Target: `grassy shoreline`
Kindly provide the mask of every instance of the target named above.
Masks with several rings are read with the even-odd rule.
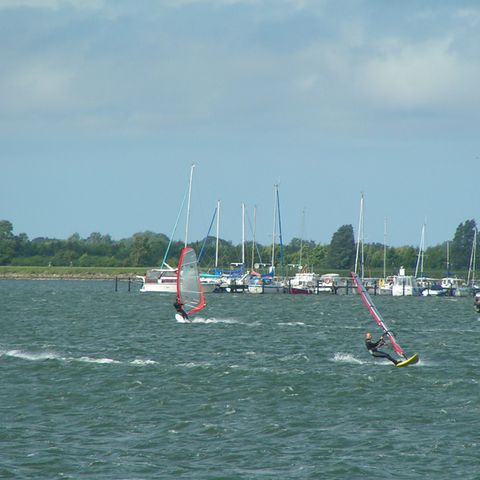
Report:
[[[0,280],[3,279],[112,279],[117,278],[124,279],[133,278],[137,275],[144,275],[148,268],[146,267],[86,267],[34,266],[0,266]],[[433,278],[439,279],[446,275],[444,272],[436,271],[431,273]],[[349,271],[337,270],[332,271],[338,273],[343,277],[350,278]],[[371,271],[369,276],[376,278],[381,278],[382,274],[378,271]],[[459,278],[466,278],[466,272],[459,272]]]
[[[138,275],[144,275],[146,270],[144,267],[113,268],[105,267],[43,267],[31,266],[27,267],[19,266],[0,266],[0,279],[97,279],[132,278]]]

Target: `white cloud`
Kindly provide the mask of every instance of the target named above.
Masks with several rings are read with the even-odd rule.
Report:
[[[478,83],[480,68],[478,64],[465,63],[449,48],[452,41],[448,38],[437,41],[428,42],[421,44],[400,44],[400,42],[389,42],[382,53],[368,60],[358,67],[357,85],[378,106],[402,109],[442,109],[446,107],[456,109],[471,106],[472,94],[477,104],[480,98],[471,88]]]
[[[458,18],[461,20],[466,22],[469,26],[473,27],[477,27],[480,23],[480,9],[466,8],[465,9],[461,9],[457,11],[456,16]]]
[[[79,1],[71,0],[0,0],[0,9],[31,8],[53,10],[58,10],[64,7],[72,7],[78,9],[99,9],[104,5],[105,1],[103,0],[83,0]]]
[[[67,107],[71,107],[75,97],[71,85],[73,78],[72,72],[62,67],[34,62],[28,65],[23,65],[2,78],[0,92],[0,96],[4,111],[6,110],[15,115],[26,113],[48,113],[63,111]]]

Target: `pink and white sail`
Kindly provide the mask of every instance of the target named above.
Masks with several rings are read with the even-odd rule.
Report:
[[[370,313],[378,325],[383,329],[384,333],[388,334],[388,338],[390,341],[394,349],[397,353],[405,358],[408,358],[404,351],[401,347],[396,340],[394,336],[389,330],[378,310],[374,304],[368,292],[359,278],[355,272],[351,272],[351,275],[359,293],[360,294]]]
[[[182,251],[179,260],[177,272],[177,301],[182,304],[186,313],[190,315],[197,312],[205,307],[205,303],[204,294],[199,275],[197,257],[195,251],[189,247],[182,248]]]

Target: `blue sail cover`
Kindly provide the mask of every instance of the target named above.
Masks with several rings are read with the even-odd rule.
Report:
[[[213,275],[220,276],[225,275],[234,278],[238,278],[242,277],[245,273],[245,267],[240,267],[242,268],[234,269],[229,269],[229,270],[217,268],[212,269],[212,271]]]

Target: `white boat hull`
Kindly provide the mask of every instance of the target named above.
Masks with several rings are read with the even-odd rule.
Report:
[[[148,292],[165,293],[176,293],[176,284],[166,284],[150,283],[146,283],[140,288],[140,292],[144,293]]]
[[[254,294],[272,294],[285,293],[285,287],[282,285],[249,285],[248,288],[248,292]]]

